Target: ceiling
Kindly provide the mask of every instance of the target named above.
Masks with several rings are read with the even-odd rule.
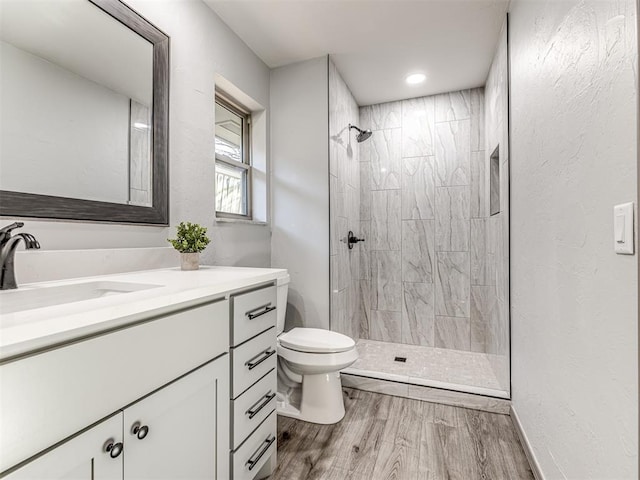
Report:
[[[37,56],[87,79],[133,99],[145,105],[151,105],[153,80],[153,45],[105,12],[86,0],[30,0],[0,0],[0,41],[8,43],[19,49]]]
[[[451,91],[484,85],[510,0],[204,0],[237,35],[271,68],[329,54],[360,106]],[[406,74],[420,72],[427,74],[427,82],[409,87],[404,80]]]

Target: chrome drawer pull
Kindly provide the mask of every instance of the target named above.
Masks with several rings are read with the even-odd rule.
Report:
[[[249,370],[251,370],[256,367],[276,353],[276,350],[267,349],[260,353],[245,363]]]
[[[247,462],[248,468],[250,472],[253,469],[262,457],[265,454],[276,439],[275,435],[270,437],[272,438],[267,437],[267,439],[262,443],[266,445],[259,451],[259,454],[257,450],[252,456],[257,455],[255,459],[250,458]]]
[[[276,306],[271,306],[271,304],[269,303],[258,308],[245,313],[246,316],[251,320],[266,314],[276,309]]]
[[[250,407],[251,408],[244,413],[249,416],[249,419],[251,419],[261,411],[264,407],[268,405],[273,398],[275,398],[276,394],[270,391],[265,395],[255,404]]]

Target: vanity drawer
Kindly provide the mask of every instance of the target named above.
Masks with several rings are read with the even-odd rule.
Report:
[[[276,325],[277,319],[276,307],[277,291],[275,286],[272,286],[242,294],[237,295],[232,297],[231,346],[236,346],[266,330],[271,327]]]
[[[253,479],[256,474],[261,468],[276,451],[277,435],[277,419],[276,412],[272,412],[269,416],[259,427],[236,451],[231,454],[231,463],[233,466],[233,478],[236,480],[248,480]]]
[[[232,401],[233,434],[231,442],[233,449],[237,448],[245,439],[269,414],[275,410],[276,404],[276,395],[277,377],[276,370],[274,369],[238,398]]]
[[[260,379],[271,370],[275,368],[277,363],[276,342],[276,327],[272,328],[251,340],[237,347],[231,349],[232,361],[232,398],[235,399]]]

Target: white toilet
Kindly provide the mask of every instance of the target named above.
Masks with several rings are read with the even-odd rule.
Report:
[[[277,288],[278,316],[277,320],[278,338],[277,348],[278,360],[278,379],[277,414],[295,418],[305,421],[320,424],[331,424],[339,422],[344,416],[345,412],[339,371],[353,364],[358,358],[354,340],[345,335],[327,330],[312,328],[293,328],[290,332],[283,333],[285,321],[288,287],[290,277],[287,275],[278,279]]]

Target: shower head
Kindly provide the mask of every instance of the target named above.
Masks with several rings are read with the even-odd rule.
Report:
[[[356,129],[358,132],[356,139],[358,143],[361,143],[368,139],[372,135],[372,131],[367,129],[363,130],[356,126],[350,124],[348,129]]]

